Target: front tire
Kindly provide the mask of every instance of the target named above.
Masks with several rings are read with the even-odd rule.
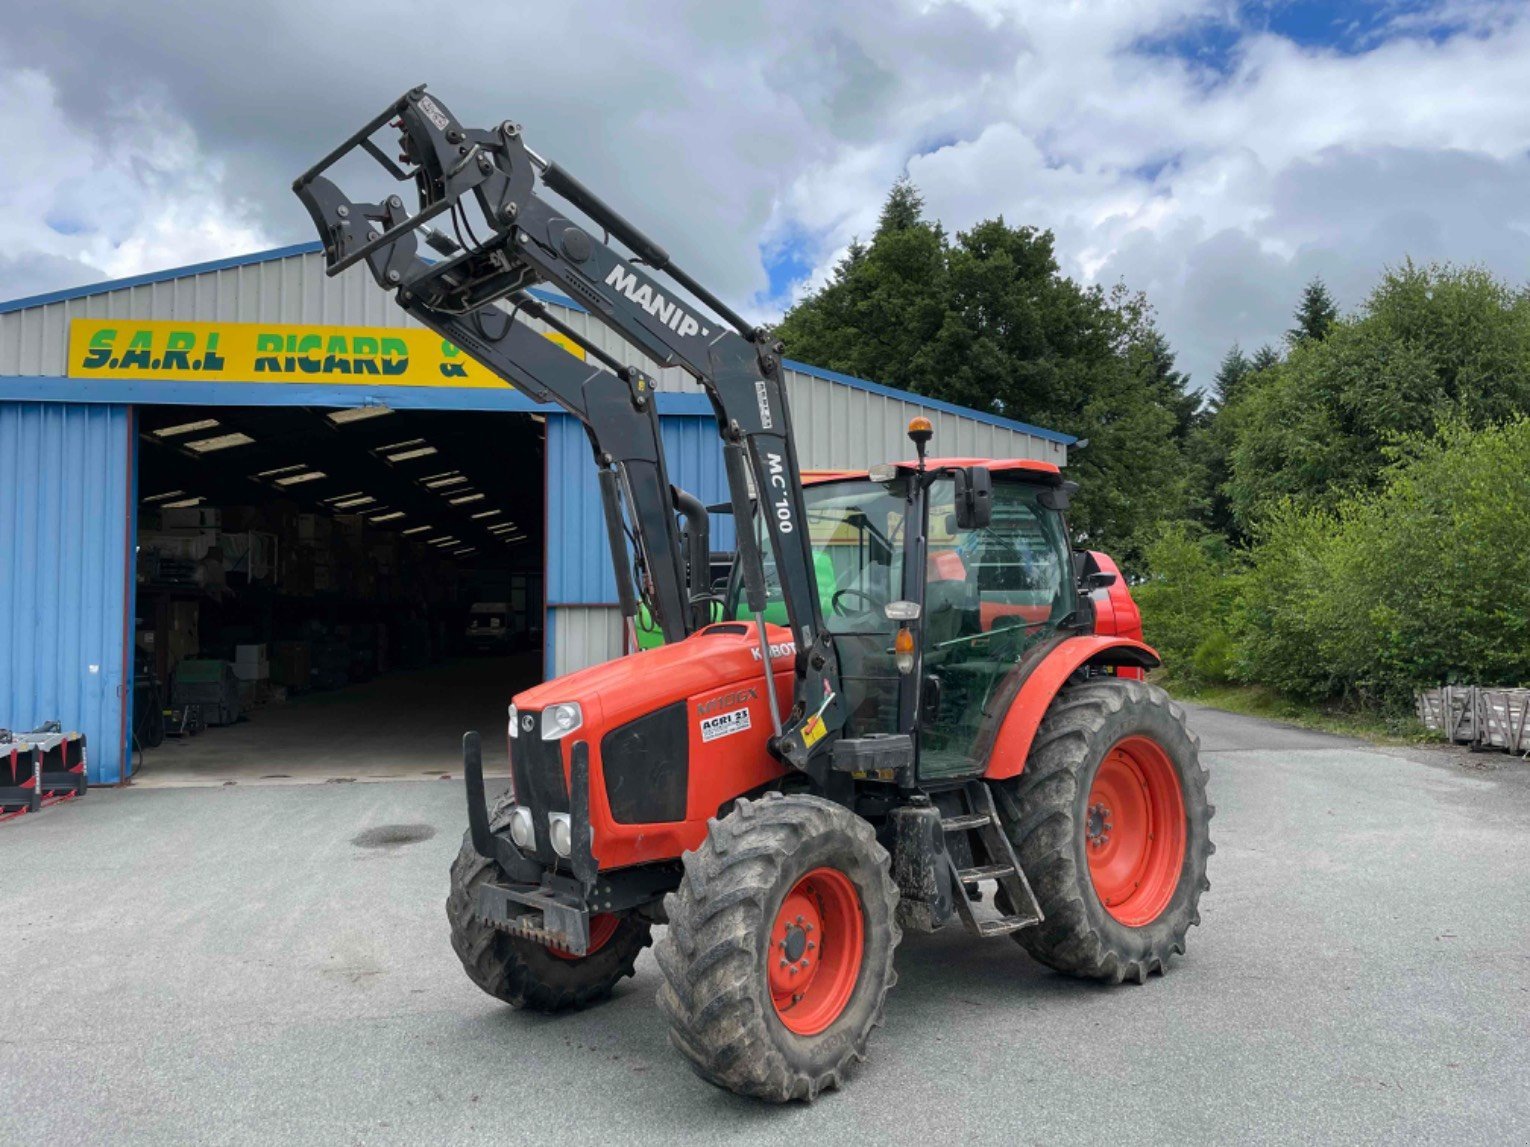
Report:
[[[494,862],[477,853],[467,833],[451,869],[451,887],[446,906],[453,947],[470,979],[484,992],[515,1008],[549,1013],[582,1008],[608,997],[620,979],[633,975],[636,957],[651,941],[649,923],[631,914],[596,916],[591,921],[591,951],[579,958],[534,941],[495,929],[475,913],[479,887],[500,872]],[[492,808],[490,820],[492,830],[506,827],[514,803],[506,796]]]
[[[657,997],[671,1023],[670,1040],[702,1078],[728,1090],[770,1101],[811,1100],[824,1090],[840,1086],[853,1064],[864,1059],[870,1032],[881,1023],[886,994],[896,981],[892,958],[901,933],[894,919],[898,894],[890,875],[890,861],[868,822],[819,797],[770,793],[760,801],[740,801],[729,817],[713,821],[703,845],[684,857],[685,871],[679,890],[665,898],[670,928],[655,950],[665,981]]]
[[[1039,727],[1023,773],[1012,781],[995,786],[1002,821],[1043,910],[1045,921],[1014,936],[1042,964],[1072,975],[1116,983],[1166,971],[1172,954],[1184,954],[1187,929],[1200,923],[1199,899],[1209,887],[1205,866],[1214,849],[1208,829],[1215,808],[1206,801],[1207,772],[1199,763],[1198,740],[1185,726],[1184,711],[1159,688],[1129,679],[1101,678],[1060,690]]]

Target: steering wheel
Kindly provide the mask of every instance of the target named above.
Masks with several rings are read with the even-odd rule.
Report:
[[[873,612],[877,606],[876,599],[870,594],[862,590],[852,587],[846,587],[836,590],[833,594],[831,600],[831,608],[837,616],[845,617],[850,616],[852,612],[860,613]],[[866,604],[864,608],[853,611],[844,607],[842,599],[848,596],[862,599]]]

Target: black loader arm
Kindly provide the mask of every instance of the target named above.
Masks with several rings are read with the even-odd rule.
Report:
[[[538,402],[553,402],[578,419],[587,431],[596,460],[621,610],[634,647],[638,595],[645,597],[667,641],[679,640],[710,619],[707,601],[694,599],[708,587],[696,578],[689,595],[674,516],[679,493],[668,481],[651,381],[639,372],[616,361],[548,313],[538,300],[518,289],[510,294],[510,311],[489,302],[467,311],[441,308],[425,298],[400,289],[397,302],[416,319]],[[381,226],[403,209],[396,196],[382,204],[354,204],[329,180],[319,177],[299,189],[299,195],[322,230],[331,270],[344,258],[347,241],[364,234],[379,235]],[[441,272],[442,266],[417,254],[417,237],[406,229],[365,257],[377,280],[385,287]],[[522,315],[544,322],[611,369],[605,370],[582,362],[519,320]],[[433,246],[449,256],[444,276],[447,287],[455,285],[462,271],[451,266],[461,249],[441,235],[431,235]],[[633,521],[641,586],[634,587],[623,508],[624,500]]]
[[[756,495],[797,649],[793,707],[779,721],[774,747],[783,760],[821,780],[827,775],[829,750],[846,723],[836,652],[823,624],[778,342],[752,326],[673,264],[668,254],[573,177],[526,147],[518,124],[507,121],[490,130],[466,128],[421,86],[408,91],[293,184],[319,229],[332,276],[364,259],[381,285],[396,290],[400,305],[493,371],[540,399],[554,401],[585,423],[601,465],[622,470],[632,499],[641,552],[655,587],[685,565],[657,435],[658,421],[647,382],[572,331],[559,330],[619,373],[590,368],[518,322],[521,315],[541,318],[525,289],[540,282],[553,284],[662,367],[678,366],[697,380],[710,399],[722,438],[746,594],[769,666],[763,616],[766,600],[763,558],[750,528]],[[411,215],[396,194],[376,203],[351,203],[322,173],[358,149],[374,157],[396,181],[414,183],[419,208]],[[371,138],[390,122],[400,135],[398,164]],[[425,226],[437,218],[451,220],[456,242]],[[645,425],[612,413],[624,403],[645,413]],[[432,263],[417,253],[420,236],[443,257]],[[667,632],[675,595],[659,604]],[[475,235],[469,214],[491,233]]]

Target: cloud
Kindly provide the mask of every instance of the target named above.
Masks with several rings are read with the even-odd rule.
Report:
[[[53,0],[12,21],[0,53],[0,105],[24,179],[3,191],[1,294],[48,288],[65,278],[123,274],[312,237],[310,225],[288,189],[292,176],[405,87],[424,80],[467,122],[523,121],[534,147],[573,170],[658,239],[701,280],[750,313],[766,318],[827,273],[854,235],[869,236],[885,189],[905,170],[920,184],[930,211],[954,230],[993,215],[1054,230],[1067,272],[1147,290],[1184,366],[1204,385],[1226,346],[1278,340],[1305,278],[1323,273],[1342,306],[1357,305],[1383,265],[1406,257],[1476,259],[1517,281],[1526,265],[1525,156],[1530,150],[1530,107],[1517,94],[1530,54],[1530,21],[1522,4],[1479,0],[1394,0],[1371,6],[1296,0],[1086,0],[1062,6],[1009,0],[764,0],[460,6],[422,28],[408,4],[345,1],[204,6],[193,21],[180,7]]]
[[[36,68],[13,68],[0,71],[0,122],[6,122],[8,179],[0,193],[0,283],[7,298],[138,272],[149,267],[192,262],[268,245],[267,233],[221,183],[221,165],[202,150],[186,124],[142,92],[102,108],[95,130],[84,131],[63,113],[53,81]]]

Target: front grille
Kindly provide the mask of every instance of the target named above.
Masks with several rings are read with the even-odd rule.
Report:
[[[532,811],[535,830],[535,854],[544,862],[555,863],[558,859],[548,837],[548,812],[569,812],[570,804],[562,757],[562,741],[543,741],[540,735],[541,713],[524,711],[518,714],[521,723],[517,736],[511,742],[511,763],[517,801]]]
[[[682,821],[686,818],[689,766],[688,703],[679,702],[626,724],[606,734],[602,741],[601,758],[608,802],[614,820],[625,825]]]

